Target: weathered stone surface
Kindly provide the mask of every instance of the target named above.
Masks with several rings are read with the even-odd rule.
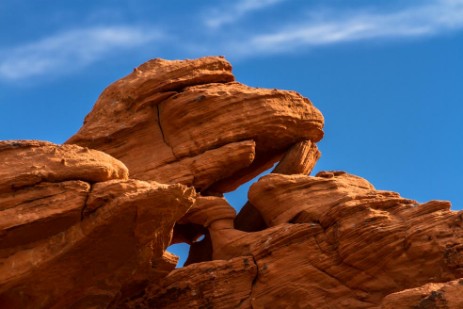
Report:
[[[259,181],[250,188],[249,195],[250,202],[258,209],[264,218],[268,226],[273,226],[281,223],[290,222],[297,215],[303,211],[305,216],[311,216],[313,222],[318,222],[323,214],[325,214],[330,207],[344,201],[355,199],[358,195],[376,194],[372,185],[362,178],[342,172],[328,172],[318,175],[322,177],[307,177],[304,175],[294,175],[289,177],[281,174],[270,174],[261,178]],[[384,200],[391,197],[391,193],[386,193]],[[267,205],[279,205],[276,207],[270,207]],[[399,197],[396,193],[393,197]]]
[[[27,141],[0,142],[0,308],[338,308],[462,308],[463,266],[463,212],[450,212],[450,202],[432,201],[423,204],[401,197],[398,193],[376,190],[366,179],[343,172],[322,172],[308,177],[320,155],[315,143],[322,138],[323,117],[310,101],[295,92],[254,88],[234,82],[230,64],[220,56],[182,61],[152,60],[136,69],[133,73],[109,86],[102,94],[80,130],[62,146],[45,142]],[[273,172],[252,185],[248,195],[249,201],[238,216],[222,195],[278,162]],[[178,258],[165,251],[168,244],[185,242],[191,245],[186,267],[174,270]]]
[[[0,146],[0,161],[2,165],[0,173],[0,257],[5,257],[16,251],[31,247],[35,241],[60,233],[74,224],[80,222],[82,213],[91,188],[91,183],[113,179],[127,179],[128,171],[123,163],[101,152],[84,148],[74,145],[56,145],[48,142],[32,141],[1,141]]]
[[[46,308],[53,306],[60,308],[74,306],[87,307],[91,306],[106,307],[118,297],[127,297],[123,293],[149,280],[157,280],[176,266],[165,262],[164,251],[169,244],[174,223],[188,210],[192,203],[192,191],[180,185],[169,186],[139,181],[114,181],[99,183],[95,191],[99,198],[93,200],[106,201],[82,220],[59,233],[36,242],[29,248],[17,251],[2,259],[0,266],[0,304],[8,308]]]
[[[0,193],[11,192],[19,188],[33,185],[44,181],[53,182],[57,182],[69,180],[81,180],[89,182],[99,182],[117,178],[122,179],[128,179],[128,170],[121,162],[102,152],[80,147],[75,145],[65,145],[59,146],[48,142],[32,141],[0,141],[0,162],[4,168],[0,169]]]
[[[309,140],[304,140],[294,144],[284,155],[271,173],[275,173],[288,175],[297,174],[309,175],[312,171],[321,154],[315,143]],[[249,200],[240,211],[234,221],[234,224],[237,229],[250,232],[262,230],[268,226],[261,214]]]
[[[178,158],[195,155],[207,150],[232,142],[254,138],[259,152],[260,149],[272,152],[281,152],[298,140],[304,137],[318,142],[322,137],[323,118],[318,110],[314,108],[310,101],[295,92],[288,91],[254,88],[237,83],[204,85],[188,87],[182,92],[166,100],[160,104],[160,119],[166,141],[172,148],[174,155]],[[269,132],[274,134],[269,139]]]
[[[316,144],[310,140],[304,140],[294,144],[285,154],[272,172],[273,173],[290,175],[294,174],[298,174],[309,175],[312,171],[321,155]]]
[[[390,294],[384,298],[379,308],[386,309],[394,309],[398,308],[411,309],[421,308],[426,309],[426,308],[447,309],[458,309],[463,308],[463,279],[459,279],[443,283],[429,283],[422,286]]]
[[[43,182],[32,187],[25,187],[14,192],[14,194],[8,193],[0,194],[0,257],[4,257],[22,248],[26,248],[36,241],[59,233],[65,230],[74,224],[80,222],[83,209],[90,190],[90,185],[82,181],[64,181],[66,182],[54,183]]]
[[[147,180],[155,180],[166,182],[171,179],[160,179],[156,177],[166,172],[166,168],[159,174],[157,169],[167,164],[177,161],[172,152],[171,148],[165,143],[162,129],[159,125],[159,114],[158,105],[163,101],[181,91],[186,87],[194,85],[231,82],[234,78],[231,72],[231,65],[224,59],[220,57],[206,57],[202,59],[178,61],[171,61],[159,59],[151,60],[137,68],[129,75],[115,82],[103,91],[92,110],[87,116],[82,127],[77,134],[70,138],[66,143],[77,144],[104,151],[121,160],[129,167],[132,177]],[[171,168],[181,174],[185,166],[181,164]],[[178,176],[172,179],[169,183],[177,183]],[[169,175],[177,175],[174,171]]]
[[[257,276],[250,290],[250,304],[255,308],[273,307],[278,308],[366,308],[379,307],[386,296],[393,302],[394,293],[421,286],[430,282],[445,282],[463,277],[463,222],[461,213],[449,211],[450,203],[442,201],[433,201],[423,204],[400,197],[397,193],[375,190],[373,186],[362,178],[341,172],[323,172],[315,176],[270,174],[262,178],[251,187],[249,199],[258,208],[271,227],[261,231],[250,233],[235,230],[223,223],[215,229],[209,228],[212,246],[212,260],[227,260],[242,256],[252,256],[257,266]],[[160,302],[163,295],[153,296]],[[201,293],[208,293],[206,286]]]
[[[199,190],[209,187],[213,183],[225,178],[231,176],[236,172],[248,167],[253,161],[255,157],[255,143],[252,139],[240,142],[230,143],[218,148],[206,151],[194,157],[186,157],[170,164],[159,167],[153,174],[152,178],[156,178],[159,182],[169,183],[173,182],[193,186]]]
[[[194,190],[179,184],[171,185],[127,179],[127,170],[123,164],[106,154],[72,145],[61,146],[42,142],[5,142],[0,153],[3,173],[8,176],[3,179],[5,190],[0,193],[0,308],[83,308],[94,307],[103,308],[122,300],[141,290],[148,280],[158,280],[175,267],[176,260],[164,251],[170,245],[174,223],[184,215],[194,202]],[[6,181],[17,182],[21,179],[21,186],[13,186]],[[7,173],[10,167],[17,173]]]
[[[153,286],[146,290],[144,295],[138,300],[127,304],[127,308],[225,308],[250,308],[250,293],[253,282],[257,274],[257,268],[251,256],[244,256],[232,259],[228,261],[219,260],[195,264],[181,269],[177,269],[173,271],[157,286]]]
[[[193,186],[199,191],[228,192],[255,176],[278,160],[288,147],[303,138],[316,142],[322,138],[323,117],[309,100],[294,92],[288,91],[253,88],[234,82],[230,64],[221,57],[208,57],[194,60],[178,61],[152,60],[141,66],[129,75],[108,87],[102,94],[77,134],[66,142],[104,151],[119,159],[127,165],[133,178],[147,180],[154,180],[166,183],[180,183]]]

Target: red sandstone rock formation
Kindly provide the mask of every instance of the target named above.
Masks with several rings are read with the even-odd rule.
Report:
[[[121,160],[129,169],[132,177],[166,183],[180,183],[193,186],[200,191],[228,192],[273,165],[290,145],[302,139],[318,141],[322,138],[323,117],[309,100],[294,92],[287,91],[253,88],[234,82],[230,64],[221,57],[208,57],[196,60],[178,61],[152,60],[136,69],[131,74],[109,86],[101,95],[78,133],[66,142],[104,151]]]
[[[61,146],[45,142],[15,141],[0,144],[0,308],[375,308],[463,308],[463,229],[463,212],[451,212],[449,202],[436,201],[420,204],[392,192],[377,190],[365,179],[342,172],[325,172],[309,176],[320,155],[316,143],[322,138],[323,117],[310,101],[294,92],[253,88],[235,82],[228,62],[219,56],[180,61],[151,60],[110,86],[103,92],[78,133]],[[248,195],[249,201],[237,215],[221,194],[231,190],[278,162],[272,173],[252,185]],[[187,241],[191,246],[187,266],[174,270],[176,258],[165,251],[168,244]]]
[[[179,184],[169,185],[128,179],[128,169],[119,161],[101,152],[73,145],[60,146],[45,142],[15,141],[11,142],[0,142],[0,158],[3,165],[0,180],[0,308],[105,308],[115,301],[129,296],[145,282],[159,280],[175,267],[176,259],[164,251],[170,242],[174,224],[192,206],[195,191]]]

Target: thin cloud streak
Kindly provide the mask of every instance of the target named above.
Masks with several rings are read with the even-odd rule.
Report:
[[[206,18],[204,20],[205,25],[213,29],[217,29],[225,25],[234,23],[248,14],[252,13],[256,11],[264,9],[277,4],[286,0],[241,0],[228,7],[224,7],[220,9],[217,8],[213,10],[208,12],[207,15],[213,15]]]
[[[161,37],[161,34],[134,27],[122,26],[107,26],[105,27],[95,27],[64,32],[45,38],[41,40],[11,49],[7,50],[0,50],[0,78],[7,80],[18,80],[48,74],[58,74],[84,67],[102,58],[107,55],[124,49],[128,49],[143,45]]]
[[[286,0],[241,0],[221,19],[216,20],[215,25],[219,27],[228,23],[231,31],[205,31],[197,23],[185,25],[175,31],[171,28],[168,35],[164,32],[160,32],[157,27],[115,26],[97,26],[66,31],[21,46],[0,50],[0,80],[11,81],[44,76],[56,76],[74,72],[111,55],[141,47],[147,50],[165,50],[175,54],[181,54],[180,58],[202,56],[209,54],[223,54],[232,59],[237,60],[269,54],[281,54],[305,51],[312,48],[350,42],[421,37],[443,34],[463,29],[463,0],[428,0],[420,5],[415,5],[393,12],[381,12],[380,7],[375,11],[358,10],[343,11],[339,9],[311,11],[310,16],[298,23],[296,15],[290,20],[279,20],[278,29],[265,33],[254,30],[262,26],[257,18],[251,28],[240,25],[239,19],[248,14],[252,18],[254,13]],[[168,25],[161,25],[162,29],[169,29]]]
[[[284,26],[282,30],[264,34],[257,34],[228,45],[227,49],[242,57],[250,57],[257,54],[272,54],[293,51],[297,49],[365,40],[384,39],[397,39],[411,37],[419,37],[435,35],[441,33],[463,29],[463,0],[439,0],[427,5],[411,7],[403,10],[391,13],[381,13],[361,12],[354,14],[332,11],[329,15],[317,20]]]

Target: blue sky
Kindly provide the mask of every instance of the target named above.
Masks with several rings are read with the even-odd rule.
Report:
[[[312,1],[308,0],[160,1],[134,0],[68,1],[2,0],[0,6],[0,139],[39,139],[60,143],[76,132],[101,91],[110,83],[129,73],[133,68],[151,58],[181,59],[212,55],[223,55],[231,61],[238,81],[254,86],[295,90],[310,98],[325,116],[325,138],[319,145],[323,155],[315,170],[344,170],[367,178],[379,189],[398,191],[402,196],[423,202],[433,199],[444,199],[452,201],[454,209],[462,209],[463,139],[463,0],[420,0],[398,1],[334,0]],[[227,196],[234,205],[242,205],[246,199],[246,185],[236,192]]]

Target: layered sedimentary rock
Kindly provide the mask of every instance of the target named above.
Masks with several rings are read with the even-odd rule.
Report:
[[[388,295],[383,300],[380,307],[384,309],[405,308],[409,309],[422,308],[437,308],[441,309],[452,308],[463,308],[463,298],[461,294],[462,292],[463,279],[460,279],[442,283],[429,283],[419,287],[408,289]]]
[[[63,145],[33,141],[0,142],[0,308],[461,308],[463,303],[463,212],[451,211],[449,201],[432,201],[422,204],[393,192],[377,190],[366,179],[343,172],[322,172],[309,177],[320,155],[316,143],[323,137],[323,117],[309,100],[292,91],[248,87],[236,82],[229,63],[223,57],[207,57],[181,61],[150,60],[104,90],[80,130]],[[237,214],[222,195],[277,163],[276,167],[250,187],[247,204]],[[168,245],[181,242],[191,245],[186,267],[173,270],[178,259],[166,251]]]
[[[148,287],[146,293],[153,296],[151,297],[139,298],[125,304],[128,308],[182,308],[181,305],[185,308],[250,308],[251,304],[250,299],[250,295],[255,278],[257,274],[257,268],[253,260],[252,256],[244,256],[226,260],[217,260],[206,263],[195,264],[195,267],[189,267],[175,270],[162,280],[162,285]]]
[[[433,301],[451,304],[449,308],[458,308],[462,301],[457,291],[462,291],[462,284],[445,282],[463,277],[463,224],[462,213],[449,211],[450,203],[442,201],[433,201],[423,204],[400,197],[397,193],[377,190],[364,179],[341,172],[324,172],[316,176],[271,174],[262,178],[250,188],[249,199],[261,213],[269,227],[261,231],[248,233],[232,229],[228,226],[210,230],[212,242],[212,259],[217,260],[227,260],[250,256],[258,272],[249,292],[249,297],[241,302],[243,308],[369,308],[378,307],[391,308],[404,300],[410,308]],[[163,283],[160,288],[146,290],[142,303],[188,306],[186,301],[169,299],[165,291],[172,283]],[[207,295],[214,292],[214,287],[208,287],[206,283],[210,278],[204,276],[186,286],[178,286],[177,293],[182,294],[188,289],[199,289],[198,295]],[[200,269],[214,269],[213,261],[189,265],[182,270],[186,280],[187,274],[194,273]],[[212,305],[221,308],[232,308],[219,299],[211,298]],[[244,268],[242,285],[248,286]],[[199,296],[192,295],[189,301],[199,301]],[[431,281],[434,285],[426,286]],[[240,277],[234,273],[233,278]]]
[[[104,153],[86,148],[79,147],[74,145],[65,145],[59,146],[48,142],[30,141],[2,141],[0,144],[0,161],[5,166],[0,171],[0,193],[7,193],[23,187],[34,185],[43,181],[56,182],[79,179],[90,182],[104,181],[114,179],[127,179],[128,175],[128,171],[124,164],[110,156]]]
[[[16,141],[12,142],[0,142],[0,157],[8,168],[2,169],[0,203],[0,308],[83,308],[94,307],[103,308],[118,300],[129,296],[149,280],[156,280],[164,276],[175,267],[176,259],[164,252],[170,242],[174,224],[191,206],[194,200],[194,191],[182,185],[167,185],[136,180],[128,180],[128,171],[121,162],[103,153],[73,145],[60,146],[45,142]]]
[[[321,154],[315,143],[310,140],[303,140],[296,143],[289,148],[271,173],[276,173],[289,175],[296,174],[309,175],[312,171]],[[234,221],[235,227],[240,230],[252,232],[261,230],[268,226],[261,214],[249,200],[243,207]]]
[[[208,57],[200,59],[183,61],[152,60],[135,69],[132,73],[108,87],[101,95],[78,133],[66,142],[105,151],[125,163],[131,172],[132,177],[145,180],[154,180],[164,183],[180,183],[193,186],[199,191],[228,192],[274,164],[289,146],[302,139],[318,141],[322,138],[323,117],[309,100],[294,92],[272,89],[254,88],[235,82],[231,70],[231,65],[222,57]]]

